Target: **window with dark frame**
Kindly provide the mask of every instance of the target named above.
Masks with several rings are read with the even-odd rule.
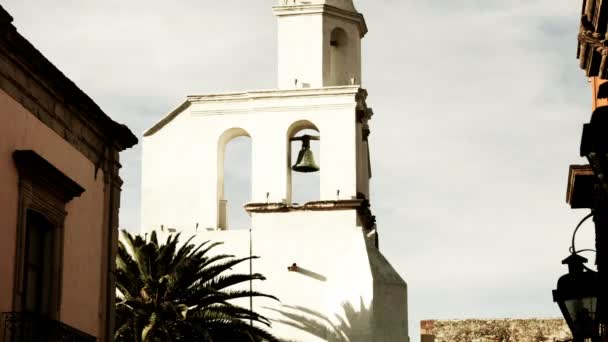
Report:
[[[83,188],[35,152],[30,150],[18,150],[13,153],[13,158],[19,174],[19,200],[15,268],[15,283],[13,299],[13,312],[25,312],[53,319],[59,318],[59,310],[61,299],[61,286],[63,255],[63,226],[67,212],[65,207],[74,197],[78,197],[84,192]]]
[[[26,216],[26,240],[25,249],[23,302],[22,307],[29,312],[47,316],[50,314],[50,305],[55,294],[51,292],[52,287],[53,267],[54,260],[53,253],[53,232],[54,228],[51,222],[47,219],[43,215],[32,210],[28,210]]]

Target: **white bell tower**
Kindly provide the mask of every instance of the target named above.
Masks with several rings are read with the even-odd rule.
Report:
[[[407,302],[407,285],[378,249],[378,229],[370,206],[369,185],[371,170],[368,144],[369,122],[373,113],[366,103],[367,91],[361,88],[361,40],[367,31],[364,16],[357,12],[351,0],[281,0],[273,9],[278,21],[278,89],[188,96],[186,101],[144,133],[142,170],[142,233],[157,230],[162,234],[183,233],[183,239],[195,235],[194,242],[223,241],[223,252],[239,256],[249,255],[250,249],[261,258],[254,260],[253,271],[266,275],[267,281],[254,284],[254,290],[276,295],[282,303],[255,299],[253,309],[273,319],[286,319],[275,310],[289,310],[283,304],[317,312],[330,319],[345,315],[341,305],[348,302],[358,311],[357,326],[351,328],[350,340],[378,342],[408,341]],[[251,217],[251,229],[234,229],[226,219],[226,205],[241,206],[237,203],[227,203],[224,197],[224,156],[226,144],[238,136],[251,137],[251,197],[244,207]],[[319,197],[307,203],[293,203],[292,198],[292,139],[306,129],[316,131],[320,154],[314,157],[320,168]],[[274,323],[272,332],[283,339],[297,341],[326,341],[330,337],[318,339],[308,332],[286,324]]]
[[[274,13],[278,20],[278,81],[279,87],[284,89],[295,88],[316,88],[332,86],[357,85],[361,84],[361,40],[367,32],[367,27],[363,15],[357,12],[351,0],[279,0],[279,5],[274,7]]]

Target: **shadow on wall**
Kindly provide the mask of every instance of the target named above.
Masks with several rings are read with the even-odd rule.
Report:
[[[293,327],[330,342],[369,342],[371,331],[371,320],[372,316],[370,308],[366,308],[362,298],[361,297],[360,311],[355,310],[354,306],[349,301],[342,304],[344,316],[335,313],[335,320],[338,324],[334,323],[331,318],[324,315],[318,312],[304,307],[283,305],[281,309],[277,309],[267,308],[273,311],[280,313],[284,318],[278,319],[273,319],[272,321]],[[283,340],[283,342],[297,342],[292,340]]]

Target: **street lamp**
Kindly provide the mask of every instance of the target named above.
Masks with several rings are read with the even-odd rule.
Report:
[[[600,324],[597,313],[597,308],[599,289],[599,280],[597,272],[590,270],[583,264],[589,260],[575,253],[573,253],[561,262],[568,265],[569,273],[562,276],[558,281],[556,290],[553,290],[553,299],[558,305],[566,321],[572,332],[574,342],[593,341],[600,341]]]

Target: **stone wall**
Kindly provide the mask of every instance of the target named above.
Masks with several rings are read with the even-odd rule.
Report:
[[[505,342],[518,342],[567,341],[571,340],[571,334],[566,322],[562,319],[468,319],[466,320],[427,320],[421,321],[421,342],[492,342],[496,341]]]

